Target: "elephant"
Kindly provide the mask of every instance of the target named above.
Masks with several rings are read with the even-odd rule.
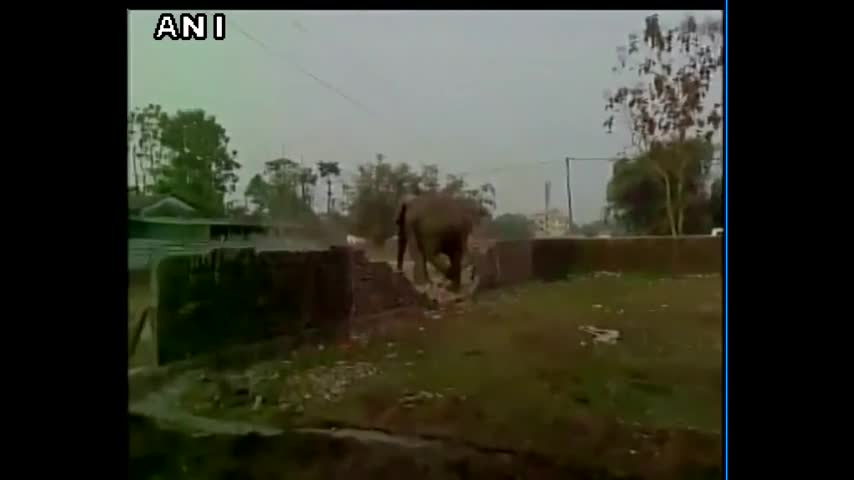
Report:
[[[459,291],[461,284],[462,263],[466,255],[468,240],[473,228],[483,218],[490,214],[487,210],[472,200],[459,198],[443,193],[428,193],[405,198],[399,207],[396,222],[398,228],[397,271],[403,270],[403,260],[409,238],[412,238],[410,254],[415,262],[415,284],[430,282],[426,265],[428,261],[451,282],[453,291]],[[437,258],[441,254],[446,255],[450,261],[450,266],[440,265]]]

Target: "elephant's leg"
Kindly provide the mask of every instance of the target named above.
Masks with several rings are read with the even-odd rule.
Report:
[[[435,235],[425,234],[421,236],[422,251],[425,261],[425,263],[428,262],[435,267],[437,271],[444,275],[447,268],[442,265],[441,262],[442,246],[441,239]]]
[[[452,291],[457,292],[460,290],[461,284],[462,259],[463,255],[462,249],[458,249],[449,254],[450,260],[450,268],[449,268],[446,276],[451,282],[451,287]]]
[[[429,253],[425,249],[425,242],[421,234],[415,229],[410,237],[414,240],[412,243],[414,248],[411,251],[413,255],[414,264],[414,279],[416,284],[420,284],[429,283],[429,275],[426,264]]]
[[[466,252],[465,248],[467,239],[464,237],[453,237],[444,239],[443,250],[450,260],[450,265],[445,274],[446,278],[451,282],[451,289],[455,292],[460,291],[461,284],[462,262]]]
[[[427,272],[423,254],[419,252],[413,252],[413,260],[414,262],[413,275],[415,283],[419,285],[425,283],[429,281],[428,273]]]
[[[448,279],[449,264],[446,264],[441,254],[438,254],[428,258],[429,263],[439,272]]]

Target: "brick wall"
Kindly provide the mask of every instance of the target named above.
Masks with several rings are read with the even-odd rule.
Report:
[[[404,275],[393,270],[392,266],[385,262],[372,262],[368,260],[362,250],[354,249],[351,254],[352,264],[352,278],[354,294],[354,303],[353,316],[358,318],[401,308],[425,306],[428,301],[414,287]]]
[[[408,307],[419,308],[427,303],[406,278],[384,262],[369,262],[362,253],[342,246],[320,251],[256,251],[252,249],[219,249],[206,254],[167,257],[157,264],[158,316],[157,350],[159,363],[164,364],[240,345],[267,341],[276,337],[306,337],[335,338],[348,334],[353,317],[365,317]],[[649,237],[644,238],[588,239],[539,239],[529,242],[500,242],[473,256],[480,275],[480,289],[490,289],[522,283],[532,279],[559,280],[570,274],[596,271],[641,272],[668,274],[720,273],[722,265],[721,237]]]
[[[534,279],[547,280],[563,280],[571,273],[585,273],[597,271],[632,272],[660,274],[701,274],[722,272],[722,242],[720,237],[697,236],[693,237],[631,237],[607,239],[566,238],[538,239],[527,242],[499,242],[482,254],[473,255],[480,275],[480,289],[488,289],[511,285]]]
[[[561,280],[571,273],[585,273],[595,271],[633,272],[667,274],[701,274],[722,272],[722,237],[699,236],[687,237],[635,237],[600,239],[538,239],[532,242],[532,261],[533,277],[544,280]]]
[[[495,247],[497,256],[498,274],[498,283],[502,286],[506,286],[513,285],[529,281],[532,277],[532,264],[531,262],[532,250],[531,242],[525,241],[508,241],[497,243]]]
[[[157,265],[158,301],[158,363],[163,364],[238,345],[264,341],[274,337],[316,335],[327,338],[346,334],[353,304],[350,252],[347,248],[332,248],[328,250],[292,252],[280,251],[257,252],[253,249],[219,249],[204,255],[173,256],[164,259]]]

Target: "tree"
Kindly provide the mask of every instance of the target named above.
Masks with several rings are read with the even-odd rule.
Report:
[[[315,187],[319,176],[309,167],[303,167],[295,161],[283,157],[266,162],[262,173],[254,175],[250,180],[244,192],[247,204],[251,204],[253,213],[276,219],[298,219],[303,220],[314,215],[312,208]]]
[[[265,162],[264,173],[254,175],[250,180],[244,193],[247,203],[252,205],[251,214],[274,220],[289,220],[302,221],[314,219],[314,213],[311,208],[310,199],[312,194],[310,188],[316,181],[317,177],[310,168],[304,168],[292,160],[285,158],[280,158]]]
[[[377,244],[382,244],[397,232],[394,219],[397,209],[405,195],[413,194],[417,195],[432,192],[441,192],[470,200],[488,209],[495,206],[495,189],[488,183],[478,188],[468,188],[462,177],[448,175],[444,186],[439,183],[439,168],[434,165],[424,166],[418,174],[406,163],[391,164],[386,162],[383,154],[378,154],[376,162],[360,165],[353,183],[347,190],[349,208],[350,224],[355,234],[371,240]]]
[[[723,227],[724,222],[723,187],[722,179],[717,177],[712,184],[710,198],[710,206],[712,222],[715,227]]]
[[[460,176],[450,174],[447,175],[445,184],[441,189],[444,193],[473,200],[477,205],[491,211],[496,207],[495,198],[495,190],[492,184],[486,183],[477,188],[468,188],[464,178]]]
[[[148,168],[155,174],[154,190],[158,193],[171,193],[180,195],[198,205],[207,213],[213,215],[223,215],[225,211],[225,195],[235,191],[240,165],[236,160],[237,150],[229,150],[229,139],[224,128],[211,116],[200,110],[179,111],[174,115],[159,113],[156,139],[159,145],[158,152],[153,158],[163,164],[151,163]]]
[[[408,165],[402,163],[395,166],[385,162],[382,156],[378,155],[377,162],[359,165],[353,186],[349,189],[350,223],[355,234],[369,239],[376,244],[381,245],[395,233],[394,216],[397,208],[406,193],[413,193],[413,186],[417,184],[418,178],[411,171]]]
[[[327,202],[326,209],[328,214],[332,212],[332,203],[333,199],[332,188],[332,176],[338,177],[341,173],[339,166],[337,162],[322,162],[318,162],[318,169],[320,177],[326,180],[327,186]]]
[[[314,191],[318,178],[318,177],[310,167],[300,167],[298,175],[298,181],[300,192],[300,199],[311,209],[313,205]]]
[[[127,131],[128,139],[128,153],[131,159],[134,184],[134,191],[141,192],[140,178],[136,153],[136,143],[135,139],[136,131],[135,129],[136,125],[136,118],[137,112],[134,110],[128,112],[128,127]]]
[[[622,158],[614,163],[612,174],[607,190],[607,215],[615,221],[627,231],[632,233],[649,235],[666,234],[667,228],[665,210],[663,204],[664,200],[663,187],[656,177],[641,164],[628,158]]]
[[[664,196],[662,203],[669,231],[674,236],[684,233],[686,210],[697,201],[689,187],[696,179],[694,175],[698,168],[707,174],[711,156],[700,152],[703,148],[695,140],[702,140],[710,146],[723,121],[721,102],[715,102],[710,109],[707,100],[713,75],[723,66],[723,47],[720,18],[708,19],[700,23],[692,16],[687,16],[678,27],[664,30],[657,15],[647,16],[642,43],[639,34],[629,34],[628,45],[618,48],[619,65],[613,71],[636,73],[641,81],[632,87],[622,86],[607,98],[606,111],[612,112],[603,125],[611,132],[618,114],[626,122],[636,154],[629,161],[638,163],[639,168],[650,171],[663,187],[657,191]]]
[[[270,190],[269,186],[264,179],[261,174],[255,174],[250,180],[245,190],[244,195],[248,204],[251,204],[250,212],[258,214],[267,214],[270,201]]]
[[[532,238],[534,234],[535,226],[531,220],[525,216],[520,214],[503,214],[485,224],[484,230],[487,235],[498,240],[506,240],[510,241],[517,240],[526,240]]]
[[[638,156],[633,159],[623,158],[615,162],[612,177],[607,189],[608,216],[616,220],[617,224],[627,231],[635,234],[654,235],[672,234],[672,218],[668,213],[667,203],[675,196],[666,194],[665,188],[674,188],[674,184],[663,182],[650,165],[653,161],[664,162],[679,156],[688,157],[688,162],[693,168],[687,169],[682,179],[682,200],[679,206],[678,234],[706,232],[711,221],[709,207],[709,199],[706,190],[707,165],[710,161],[710,148],[704,140],[693,139],[693,148],[680,144],[657,147],[652,151]],[[654,160],[648,157],[653,155],[660,155]]]
[[[166,115],[160,105],[150,104],[143,108],[138,107],[129,112],[128,119],[128,139],[130,146],[135,185],[138,191],[148,192],[152,190],[157,180],[157,173],[164,159],[164,148],[160,141],[162,133],[162,123]]]

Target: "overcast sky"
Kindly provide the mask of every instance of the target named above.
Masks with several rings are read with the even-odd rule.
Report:
[[[338,161],[346,173],[383,152],[389,162],[405,161],[414,165],[437,164],[444,173],[472,172],[465,177],[471,183],[491,182],[497,189],[498,212],[531,213],[544,208],[544,181],[552,181],[551,205],[566,209],[564,157],[609,157],[625,147],[626,135],[604,133],[604,91],[618,83],[611,69],[616,60],[616,47],[625,43],[628,33],[641,31],[648,12],[488,11],[359,11],[355,12],[251,11],[225,11],[228,22],[225,41],[155,41],[152,36],[160,11],[130,12],[129,89],[131,107],[155,103],[172,112],[178,109],[203,108],[225,127],[243,165],[238,191],[242,192],[249,178],[261,170],[265,161],[283,156],[313,164],[322,161]],[[601,218],[611,166],[608,162],[573,162],[571,168],[575,221],[583,223]],[[661,12],[662,22],[668,26],[689,12]],[[268,46],[268,50],[241,34],[237,26]],[[330,89],[337,89],[362,106],[357,106]]]

